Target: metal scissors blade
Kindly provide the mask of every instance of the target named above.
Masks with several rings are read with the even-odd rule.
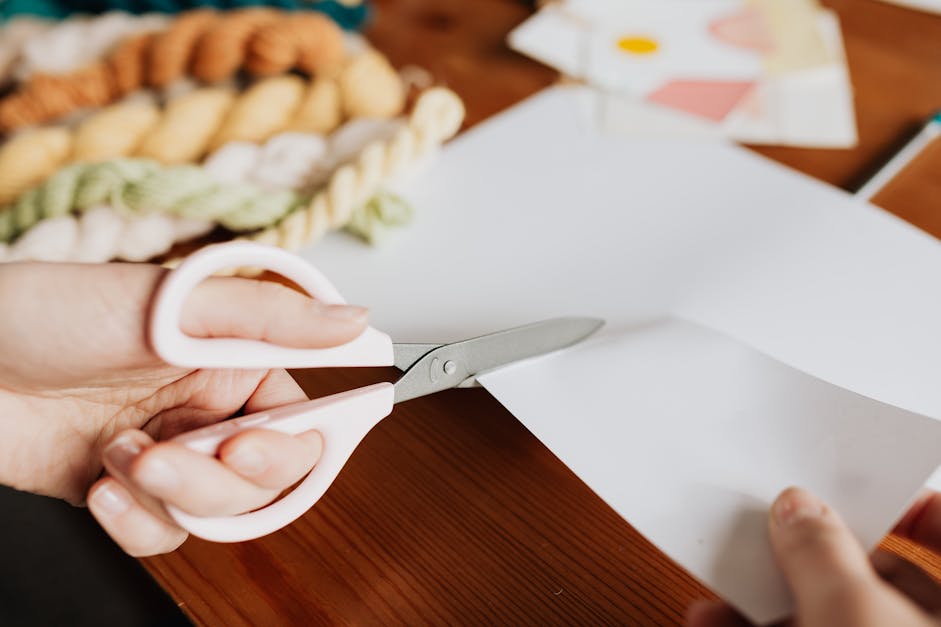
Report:
[[[544,354],[576,344],[596,332],[604,323],[603,319],[572,317],[546,320],[454,343],[441,345],[427,344],[411,344],[395,345],[395,365],[406,372],[395,384],[395,403],[401,402],[454,387],[464,387],[474,382],[479,374],[514,362]]]

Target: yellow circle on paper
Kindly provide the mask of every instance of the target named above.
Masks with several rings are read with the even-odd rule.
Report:
[[[626,36],[620,38],[617,42],[618,49],[626,53],[640,55],[645,55],[654,53],[659,49],[659,45],[657,41],[649,37],[643,36]]]

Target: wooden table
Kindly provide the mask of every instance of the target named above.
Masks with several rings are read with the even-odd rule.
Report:
[[[681,622],[688,603],[711,594],[649,543],[599,499],[486,392],[460,389],[405,403],[371,433],[323,500],[297,523],[277,534],[250,543],[219,545],[192,539],[174,554],[144,560],[144,564],[196,623],[233,625],[322,624],[669,624]],[[846,189],[858,184],[941,103],[941,19],[868,0],[833,0],[827,3],[840,13],[856,92],[861,142],[855,150],[760,149],[763,154]],[[471,126],[557,80],[555,73],[506,49],[505,34],[530,13],[525,3],[512,0],[382,0],[369,38],[398,65],[418,64],[465,97]],[[902,190],[880,195],[879,202],[933,234],[941,236],[941,148],[930,167],[923,166]],[[320,395],[395,377],[392,368],[296,373],[308,393]],[[886,545],[941,573],[941,563],[891,537]]]

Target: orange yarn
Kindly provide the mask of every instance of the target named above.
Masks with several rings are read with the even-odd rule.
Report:
[[[171,23],[169,28],[155,36],[147,54],[148,69],[147,76],[149,84],[155,87],[165,87],[186,73],[191,54],[200,37],[220,20],[219,15],[212,9],[199,9],[185,13]]]
[[[105,62],[111,74],[114,88],[114,96],[119,97],[135,90],[142,86],[144,82],[144,76],[145,58],[154,38],[153,33],[149,33],[130,37],[119,44]]]
[[[207,82],[217,82],[233,75],[247,56],[247,47],[258,29],[268,24],[275,23],[283,17],[279,11],[267,8],[252,8],[234,12],[225,18],[209,27],[197,42],[193,54],[191,72],[198,79]]]
[[[248,8],[221,14],[211,9],[200,9],[181,14],[165,31],[133,36],[123,41],[104,59],[72,73],[61,75],[35,75],[17,91],[0,100],[0,131],[9,131],[21,127],[50,121],[82,108],[104,106],[143,86],[165,87],[190,71],[198,79],[208,82],[216,82],[230,77],[241,68],[256,76],[270,76],[296,68],[307,74],[330,71],[342,62],[344,54],[344,40],[341,29],[329,18],[313,12],[288,13],[271,9]]]
[[[260,76],[268,76],[283,73],[294,67],[308,74],[314,74],[326,68],[339,64],[343,55],[343,37],[341,32],[329,18],[315,13],[295,13],[282,20],[262,26],[250,41],[246,63],[246,68],[250,73]]]
[[[101,106],[112,101],[113,87],[110,74],[104,66],[95,64],[67,76],[36,74],[30,82],[30,89],[12,95],[0,101],[0,127],[8,130],[63,116],[79,108]]]

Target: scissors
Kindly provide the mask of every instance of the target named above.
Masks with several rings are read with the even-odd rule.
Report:
[[[325,276],[299,256],[271,246],[248,242],[234,242],[209,246],[192,255],[166,277],[156,291],[148,330],[153,348],[166,363],[187,368],[306,368],[313,367],[396,366],[405,372],[394,384],[386,382],[224,421],[177,436],[174,440],[197,452],[214,457],[221,442],[247,429],[268,429],[292,435],[315,429],[323,435],[324,449],[315,467],[292,491],[264,508],[235,516],[197,517],[168,505],[168,511],[178,524],[194,535],[217,542],[235,542],[258,538],[288,525],[313,506],[328,489],[363,438],[380,421],[392,412],[394,404],[451,388],[474,386],[479,374],[513,362],[565,348],[586,339],[604,324],[593,318],[557,318],[450,344],[394,344],[389,336],[371,327],[352,341],[336,347],[321,349],[288,348],[256,340],[225,338],[194,338],[180,331],[180,316],[188,294],[203,280],[219,270],[247,266],[273,271],[291,280],[315,298],[327,304],[344,304],[342,296]]]

